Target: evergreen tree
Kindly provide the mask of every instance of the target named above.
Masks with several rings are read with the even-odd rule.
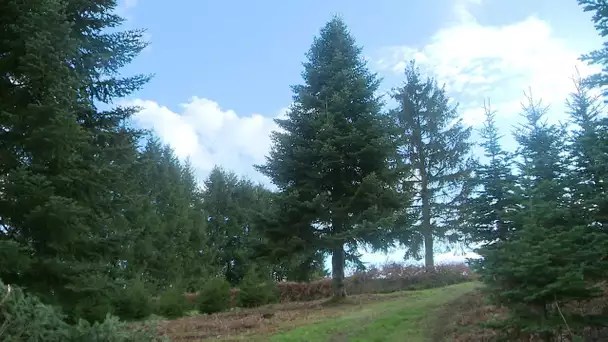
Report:
[[[547,110],[540,102],[535,103],[530,95],[528,105],[524,107],[523,115],[526,120],[515,132],[516,139],[520,146],[518,153],[521,160],[519,170],[518,209],[512,218],[520,227],[505,240],[481,248],[478,253],[484,258],[478,271],[497,301],[511,309],[511,316],[503,325],[510,334],[536,334],[546,341],[550,341],[560,329],[565,329],[564,318],[572,332],[589,323],[593,318],[557,311],[569,301],[590,299],[601,294],[594,281],[605,275],[606,263],[602,258],[608,245],[605,241],[598,240],[593,228],[585,224],[578,213],[572,210],[572,197],[568,186],[569,160],[564,153],[566,149],[564,128],[546,123],[545,117]]]
[[[231,284],[235,285],[239,283],[248,271],[257,261],[253,260],[254,252],[252,247],[259,235],[255,228],[255,216],[268,205],[268,190],[245,179],[240,179],[235,173],[226,171],[216,166],[210,174],[205,182],[204,202],[203,206],[208,218],[210,242],[214,249],[218,251],[215,262],[222,271],[224,276]]]
[[[466,221],[467,235],[472,243],[490,244],[499,241],[505,241],[516,228],[509,216],[517,210],[517,199],[515,195],[515,189],[517,177],[513,174],[513,160],[511,155],[503,149],[500,143],[501,136],[495,121],[496,112],[492,110],[489,104],[485,108],[485,122],[480,130],[481,142],[487,162],[483,163],[475,162],[474,175],[471,179],[471,187],[475,189],[467,200],[467,204],[461,212]]]
[[[416,193],[416,200],[411,209],[417,223],[407,229],[409,233],[402,243],[408,247],[408,256],[419,257],[419,253],[424,245],[425,265],[430,268],[434,266],[434,242],[436,238],[442,239],[457,225],[458,211],[467,195],[466,182],[471,173],[470,142],[471,129],[464,126],[456,111],[456,107],[451,106],[444,88],[440,88],[432,77],[422,81],[419,70],[412,61],[405,69],[405,81],[402,87],[395,90],[392,96],[399,106],[390,113],[400,127],[399,146],[399,156],[405,164],[412,164],[413,172],[404,179]]]
[[[608,55],[608,45],[605,41],[602,48],[581,56],[579,59],[592,65],[598,65],[602,67],[602,71],[591,76],[586,79],[584,82],[593,87],[601,88],[605,97],[608,94],[605,88],[608,84],[608,69],[606,68]],[[608,3],[602,0],[578,0],[578,4],[583,7],[584,12],[593,12],[592,20],[596,30],[601,37],[605,38],[608,34]]]
[[[583,81],[578,74],[574,80],[575,90],[566,102],[569,112],[570,120],[574,127],[571,137],[569,151],[572,158],[570,166],[574,168],[572,175],[573,184],[571,184],[575,198],[574,203],[578,208],[579,215],[585,215],[588,223],[605,229],[608,223],[608,194],[605,183],[608,173],[608,123],[608,119],[605,115],[605,109],[600,100],[599,96],[592,95],[588,86]]]
[[[307,54],[308,61],[304,63],[304,84],[293,87],[294,101],[285,119],[275,120],[282,130],[273,134],[273,147],[265,165],[259,166],[259,170],[271,179],[283,194],[278,197],[285,209],[280,230],[274,230],[275,241],[282,241],[286,248],[328,251],[332,256],[332,275],[336,297],[344,297],[344,272],[346,259],[355,259],[358,246],[369,243],[376,247],[386,247],[389,243],[387,236],[391,230],[376,223],[378,219],[391,214],[400,205],[394,187],[398,172],[388,167],[395,150],[389,121],[380,114],[381,103],[375,94],[380,81],[367,68],[355,41],[340,18],[333,18],[324,26]],[[302,242],[297,246],[286,245],[296,239]]]
[[[143,275],[145,281],[153,284],[160,290],[178,282],[183,282],[185,286],[195,286],[207,273],[212,271],[211,262],[214,251],[207,247],[207,226],[206,217],[202,210],[202,192],[197,185],[189,165],[181,163],[170,148],[163,146],[156,138],[151,138],[146,144],[135,163],[131,176],[137,186],[136,195],[132,195],[129,210],[124,213],[129,220],[130,234],[124,241],[123,249],[127,254],[126,267],[129,271],[127,276]]]
[[[117,77],[118,69],[129,62],[146,46],[140,30],[108,33],[107,29],[118,27],[123,20],[114,14],[115,1],[5,1],[0,4],[0,20],[3,28],[0,47],[2,62],[0,66],[0,178],[0,215],[3,227],[0,233],[1,244],[12,247],[10,255],[17,259],[0,271],[0,276],[7,281],[25,286],[47,302],[60,304],[74,317],[103,318],[110,309],[108,294],[112,291],[113,263],[120,250],[124,218],[119,208],[126,195],[122,189],[123,181],[139,132],[124,125],[134,110],[130,108],[117,108],[102,112],[95,107],[96,102],[108,103],[113,99],[127,95],[148,81],[148,76]]]

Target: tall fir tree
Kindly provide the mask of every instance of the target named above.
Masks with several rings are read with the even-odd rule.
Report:
[[[128,63],[146,46],[140,31],[107,32],[120,25],[123,19],[113,14],[116,1],[29,1],[6,1],[0,4],[0,20],[4,29],[1,35],[0,54],[2,58],[0,65],[0,153],[1,161],[0,215],[2,222],[0,240],[11,248],[15,262],[0,271],[0,277],[36,293],[45,301],[61,305],[72,317],[103,318],[110,309],[109,299],[115,262],[120,249],[124,219],[119,209],[125,197],[123,177],[133,156],[134,144],[140,133],[125,126],[126,119],[135,111],[131,108],[117,108],[106,111],[97,110],[95,104],[127,95],[140,87],[148,80],[147,76],[117,77],[118,69]]]
[[[579,206],[580,214],[585,216],[589,223],[606,229],[608,222],[608,192],[605,184],[608,173],[608,119],[605,114],[605,107],[601,102],[600,95],[595,95],[578,73],[574,79],[575,90],[566,102],[571,123],[574,127],[571,135],[569,151],[572,159],[570,164],[574,169],[572,173],[573,187],[575,198],[575,205]]]
[[[203,203],[203,207],[208,217],[210,240],[211,245],[218,251],[215,261],[227,280],[234,285],[239,283],[254,263],[252,259],[253,252],[251,248],[250,239],[254,233],[252,212],[256,212],[259,206],[264,206],[264,195],[259,193],[264,189],[260,189],[248,180],[240,179],[236,174],[215,166],[205,182],[205,187]]]
[[[461,210],[465,223],[466,234],[471,243],[479,245],[491,244],[495,242],[508,240],[509,236],[517,229],[510,217],[517,209],[518,200],[515,194],[517,179],[513,172],[514,162],[511,154],[503,149],[500,142],[502,137],[496,124],[496,113],[491,107],[489,101],[486,106],[484,103],[485,119],[482,127],[479,131],[486,160],[484,163],[476,162],[473,176],[470,180],[472,192],[468,198],[466,204]]]
[[[279,226],[290,231],[274,231],[277,236],[299,239],[304,249],[326,251],[332,254],[332,273],[335,297],[344,297],[345,263],[347,259],[356,260],[357,248],[363,244],[370,244],[374,247],[386,247],[389,243],[388,235],[391,227],[378,223],[379,219],[391,215],[400,204],[394,188],[399,172],[389,167],[396,147],[391,135],[392,128],[388,119],[380,114],[382,105],[375,93],[379,84],[377,76],[369,71],[353,38],[342,19],[335,17],[324,26],[308,52],[303,74],[304,84],[293,87],[294,101],[285,119],[275,120],[282,130],[273,134],[273,146],[266,163],[258,169],[271,179],[283,194],[280,198],[286,208],[284,219],[293,221]]]
[[[458,212],[466,198],[468,189],[466,185],[472,169],[472,161],[469,154],[472,145],[469,141],[471,128],[465,127],[457,112],[456,107],[452,106],[444,88],[439,87],[433,78],[422,80],[419,70],[413,61],[405,69],[405,83],[399,88],[395,89],[392,96],[399,106],[390,113],[400,127],[399,144],[399,156],[405,164],[412,164],[412,172],[404,180],[416,193],[416,199],[410,209],[417,223],[407,228],[408,232],[402,242],[408,249],[408,255],[418,258],[423,247],[426,268],[434,268],[434,240],[446,238],[446,234],[456,235],[452,228],[457,226]]]

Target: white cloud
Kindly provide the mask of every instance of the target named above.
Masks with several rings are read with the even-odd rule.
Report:
[[[380,69],[401,74],[406,64],[410,59],[414,59],[423,70],[431,72],[441,82],[446,82],[446,88],[459,100],[466,121],[471,124],[479,123],[483,112],[480,108],[484,98],[489,97],[501,114],[507,115],[519,112],[524,90],[531,88],[535,98],[542,98],[544,103],[560,106],[573,88],[571,78],[576,66],[583,75],[589,74],[592,70],[589,66],[581,64],[577,59],[583,51],[577,51],[570,47],[568,43],[555,35],[549,23],[535,16],[530,16],[524,20],[507,25],[499,26],[481,25],[471,13],[471,6],[482,4],[480,0],[456,0],[453,9],[455,22],[435,33],[428,44],[421,47],[403,46],[390,46],[379,51],[376,66]]]
[[[143,108],[134,118],[136,124],[140,127],[154,131],[163,142],[173,147],[177,156],[183,159],[189,157],[200,177],[205,177],[214,165],[219,165],[255,180],[263,180],[262,176],[253,169],[254,164],[263,163],[271,145],[270,133],[278,128],[272,118],[256,114],[245,116],[239,116],[234,111],[223,109],[214,101],[203,98],[193,97],[189,102],[180,105],[180,111],[176,112],[153,101],[137,99],[128,103]],[[286,109],[282,109],[276,116],[282,116]]]
[[[123,7],[126,9],[130,9],[136,7],[138,3],[138,0],[124,0],[123,3]]]

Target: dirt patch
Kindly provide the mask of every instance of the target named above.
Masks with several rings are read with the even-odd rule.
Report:
[[[476,290],[453,301],[440,310],[435,318],[431,323],[432,331],[430,335],[433,342],[451,341],[452,342],[485,342],[492,341],[497,335],[495,331],[479,326],[480,323],[487,322],[493,319],[505,317],[507,312],[503,309],[487,304],[481,290]]]
[[[390,300],[409,295],[406,293],[396,293],[385,295],[377,295],[371,294],[352,296],[339,303],[328,305],[328,299],[309,302],[292,302],[277,304],[251,309],[237,309],[233,311],[209,315],[201,315],[159,322],[159,329],[162,334],[168,336],[174,341],[200,341],[211,339],[233,340],[240,337],[249,340],[247,336],[252,334],[259,335],[265,335],[275,333],[281,330],[288,330],[306,324],[310,324],[341,315],[346,312],[359,310],[366,303]]]
[[[483,342],[494,341],[499,334],[491,329],[481,327],[480,324],[495,320],[500,320],[507,317],[506,309],[493,306],[487,302],[481,290],[476,290],[453,301],[440,310],[430,324],[432,342],[448,341],[453,342]],[[573,312],[590,315],[608,313],[608,284],[602,284],[604,291],[604,297],[589,301],[571,303],[563,308],[563,312]],[[585,341],[608,341],[608,328],[588,328],[581,332]],[[570,341],[569,336],[561,336],[561,341]],[[538,339],[528,337],[524,341],[537,341]]]

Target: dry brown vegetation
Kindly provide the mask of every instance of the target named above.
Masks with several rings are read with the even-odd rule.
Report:
[[[278,331],[291,329],[304,324],[311,324],[341,315],[345,313],[360,310],[363,306],[372,302],[388,301],[401,297],[408,296],[408,292],[400,292],[387,295],[366,294],[349,297],[346,301],[336,304],[327,299],[303,302],[289,302],[270,305],[252,309],[236,309],[230,312],[207,315],[200,315],[173,320],[159,321],[159,330],[162,334],[168,336],[174,341],[201,341],[211,339],[218,339],[226,341],[237,340],[253,340],[252,334],[258,337],[273,333]]]
[[[505,309],[491,305],[485,298],[482,290],[476,290],[458,299],[446,306],[439,314],[433,324],[434,328],[433,341],[468,342],[485,342],[492,341],[498,336],[497,332],[491,329],[482,327],[481,324],[495,320],[499,320],[506,317],[507,313]],[[576,312],[588,314],[608,313],[608,284],[602,284],[605,293],[604,298],[586,302],[580,302],[561,308],[562,312]],[[608,328],[602,329],[586,329],[584,336],[585,341],[595,342],[608,341]],[[526,336],[517,341],[535,342],[541,340],[534,337]],[[560,341],[572,341],[565,329]]]
[[[475,277],[465,264],[450,264],[438,265],[434,273],[425,272],[423,266],[410,266],[398,263],[388,263],[378,267],[372,267],[365,271],[356,273],[346,279],[346,287],[349,298],[338,305],[332,305],[332,301],[327,299],[331,296],[331,279],[324,279],[307,283],[285,282],[276,283],[280,303],[252,309],[234,308],[229,312],[207,315],[199,315],[172,320],[159,321],[160,332],[175,341],[198,341],[210,339],[234,340],[238,338],[250,340],[255,336],[261,336],[307,324],[311,324],[361,309],[366,304],[379,301],[388,301],[408,294],[401,291],[434,288],[469,281]],[[232,307],[236,305],[235,299],[238,289],[231,289]],[[198,294],[189,292],[186,297],[189,301],[194,302]]]
[[[400,263],[387,263],[380,266],[374,266],[364,271],[356,272],[345,280],[346,291],[350,295],[377,293],[389,293],[399,291],[424,289],[455,284],[471,280],[474,276],[468,267],[464,264],[447,264],[437,265],[434,273],[425,272],[424,267],[407,265]],[[306,283],[288,282],[280,282],[276,284],[280,302],[307,301],[316,300],[330,297],[332,293],[332,283],[330,277],[320,280]],[[186,293],[185,296],[190,302],[194,302],[198,293]],[[238,289],[231,289],[232,306],[236,305],[235,300]]]

